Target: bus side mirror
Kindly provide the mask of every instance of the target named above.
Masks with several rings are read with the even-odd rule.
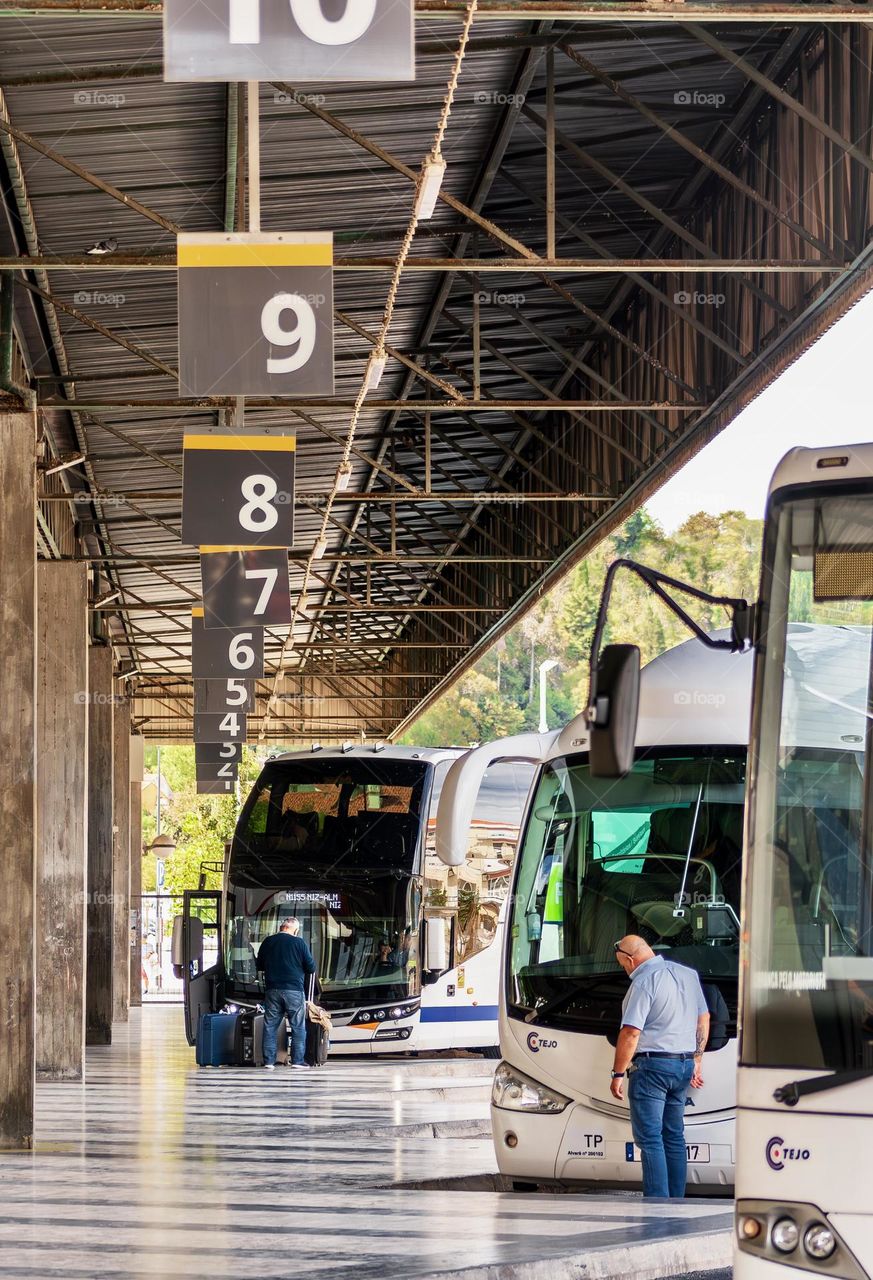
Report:
[[[589,710],[590,733],[589,762],[592,776],[602,778],[621,778],[629,772],[633,763],[639,708],[640,680],[640,649],[635,645],[614,644],[603,647],[592,677],[592,695]]]
[[[446,937],[446,931],[443,921],[439,916],[425,920],[425,958],[424,967],[426,971],[438,974],[444,973],[449,967]]]
[[[196,961],[198,965],[198,969],[202,969],[203,951],[203,923],[198,917],[189,916],[187,920],[187,931],[185,927],[186,921],[184,916],[180,914],[174,918],[171,946],[171,957],[174,970],[178,968],[180,971]]]

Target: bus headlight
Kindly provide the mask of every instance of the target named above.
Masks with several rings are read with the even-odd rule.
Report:
[[[808,1227],[804,1234],[803,1242],[806,1252],[812,1257],[818,1260],[823,1260],[831,1257],[836,1248],[836,1239],[832,1230],[825,1223],[817,1222]]]
[[[501,1062],[495,1073],[492,1090],[492,1104],[498,1108],[513,1111],[521,1111],[535,1113],[560,1113],[568,1106],[571,1100],[563,1095],[534,1080],[505,1062]]]
[[[799,1228],[792,1218],[785,1217],[778,1220],[773,1226],[771,1236],[772,1245],[780,1252],[786,1254],[793,1251],[797,1246],[800,1236]]]

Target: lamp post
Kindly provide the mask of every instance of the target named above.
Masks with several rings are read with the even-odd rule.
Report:
[[[539,664],[539,700],[540,710],[538,732],[543,733],[548,732],[548,727],[546,703],[546,676],[548,672],[559,665],[558,661],[554,659],[548,659]]]
[[[155,941],[156,959],[156,986],[158,990],[162,990],[163,972],[162,968],[163,956],[163,928],[161,894],[165,857],[172,853],[176,847],[176,843],[172,836],[165,833],[157,834],[150,843],[143,846],[144,855],[153,852],[156,856],[156,937]]]

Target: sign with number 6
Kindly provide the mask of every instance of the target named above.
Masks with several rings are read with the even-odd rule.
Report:
[[[333,242],[331,233],[194,233],[180,235],[177,242],[179,343],[179,387],[183,396],[295,396],[305,394],[333,395]]]
[[[264,632],[262,627],[255,626],[227,629],[207,629],[204,624],[204,612],[201,608],[192,610],[192,674],[194,679],[262,678],[265,674],[264,663]]]
[[[412,80],[415,76],[414,45],[414,0],[164,0],[164,78],[168,81],[233,81],[254,80],[335,81]]]
[[[187,433],[183,441],[183,490],[182,541],[196,546],[229,547],[292,547],[294,535],[294,495],[296,440],[293,435],[257,433]]]

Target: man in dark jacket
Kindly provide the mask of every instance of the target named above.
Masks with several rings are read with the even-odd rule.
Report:
[[[306,1036],[306,1003],[305,986],[307,977],[315,972],[315,963],[309,947],[299,935],[300,924],[296,917],[289,917],[282,923],[280,931],[265,939],[258,951],[257,968],[265,974],[265,1017],[263,1047],[266,1070],[275,1070],[278,1028],[287,1014],[291,1029],[292,1055],[292,1069],[307,1069],[304,1059]]]

